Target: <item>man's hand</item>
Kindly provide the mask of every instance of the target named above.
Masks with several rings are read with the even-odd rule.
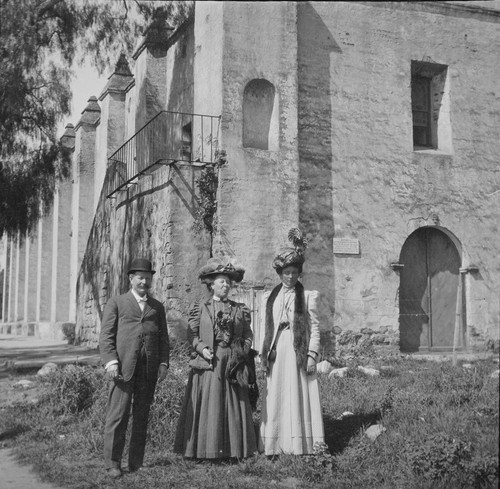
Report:
[[[159,382],[163,381],[166,377],[168,369],[168,366],[164,364],[162,364],[159,366],[158,375],[158,380]]]
[[[117,364],[111,364],[106,370],[106,374],[108,378],[108,379],[112,380],[118,377],[119,377],[119,365]]]

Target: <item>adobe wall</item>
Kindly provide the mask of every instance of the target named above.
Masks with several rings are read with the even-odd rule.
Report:
[[[127,190],[116,194],[114,199],[106,199],[106,191],[101,193],[85,254],[78,280],[78,313],[76,329],[78,342],[96,346],[104,307],[109,297],[128,291],[129,285],[126,270],[131,259],[137,256],[150,258],[156,271],[151,294],[166,305],[169,328],[172,337],[184,339],[187,328],[186,319],[190,304],[199,298],[203,292],[196,274],[208,257],[209,243],[204,231],[195,231],[193,224],[197,208],[196,183],[202,168],[177,164],[170,166],[162,166],[149,175],[145,175]],[[193,33],[192,26],[187,26],[182,35],[175,39],[166,54],[166,58],[158,61],[145,49],[135,64],[135,86],[131,88],[122,106],[123,117],[128,119],[130,129],[133,112],[141,100],[148,99],[148,107],[160,107],[171,110],[188,112],[192,111],[193,91]],[[167,86],[156,89],[152,84],[154,79],[168,81]],[[142,70],[155,73],[155,77],[146,79]],[[139,112],[137,121],[144,116],[144,112]],[[162,73],[160,67],[170,67]],[[186,43],[189,49],[182,49]],[[155,93],[159,99],[153,100]]]
[[[382,3],[307,2],[298,4],[299,68],[299,149],[301,160],[301,180],[320,197],[315,203],[301,187],[301,220],[318,240],[313,244],[318,257],[309,261],[309,270],[332,295],[331,309],[335,311],[335,332],[342,337],[342,330],[384,335],[382,342],[397,341],[399,276],[388,265],[397,262],[405,239],[419,226],[434,225],[429,216],[437,215],[439,225],[457,237],[463,249],[462,266],[477,264],[480,272],[466,277],[469,346],[483,347],[488,338],[499,339],[499,317],[500,263],[498,259],[498,222],[500,173],[498,169],[498,131],[499,101],[495,96],[499,72],[496,59],[500,48],[498,15],[480,16],[442,6],[432,14],[424,4],[391,3],[389,8]],[[452,153],[413,152],[410,80],[410,60],[425,60],[449,66]],[[332,254],[332,236],[359,240],[360,254]],[[334,286],[329,286],[326,274],[334,275]],[[392,339],[386,336],[387,331],[395,332]]]
[[[224,2],[223,20],[224,46],[222,56],[223,106],[221,146],[228,154],[228,165],[222,169],[220,186],[218,251],[239,260],[246,269],[245,282],[251,285],[277,283],[277,276],[271,265],[275,253],[286,241],[286,235],[289,229],[298,224],[298,200],[297,81],[296,73],[297,57],[296,11],[293,2],[269,2],[265,4],[250,2]],[[280,132],[269,136],[278,140],[278,147],[270,150],[243,147],[242,141],[243,113],[243,94],[246,86],[252,79],[264,79],[273,84],[276,91],[277,128],[270,128]]]

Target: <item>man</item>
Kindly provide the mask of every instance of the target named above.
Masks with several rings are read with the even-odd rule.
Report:
[[[110,299],[104,308],[99,344],[101,356],[105,366],[107,377],[112,380],[107,407],[104,437],[104,454],[106,466],[110,477],[117,478],[122,476],[121,463],[130,411],[132,403],[132,426],[128,461],[129,471],[136,471],[142,468],[143,463],[147,431],[148,416],[157,380],[162,381],[166,376],[169,365],[169,342],[165,310],[162,304],[148,295],[154,271],[149,260],[141,258],[132,261],[128,273],[131,288],[129,292]]]

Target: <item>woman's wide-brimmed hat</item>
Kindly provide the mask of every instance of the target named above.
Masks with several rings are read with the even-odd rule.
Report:
[[[237,282],[241,282],[244,276],[245,271],[241,266],[236,266],[229,262],[227,263],[222,262],[219,258],[212,258],[208,260],[207,264],[200,269],[199,273],[199,277],[204,284],[210,281],[209,279],[217,275],[222,274],[227,275],[232,281]]]
[[[275,270],[282,270],[289,266],[297,266],[301,271],[305,258],[304,253],[308,243],[306,239],[298,228],[292,228],[288,233],[288,240],[292,243],[293,247],[286,247],[280,250],[274,259],[272,265]]]
[[[149,272],[153,274],[157,273],[152,268],[152,263],[148,260],[144,258],[135,258],[131,263],[129,267],[128,274],[142,271],[143,272]]]

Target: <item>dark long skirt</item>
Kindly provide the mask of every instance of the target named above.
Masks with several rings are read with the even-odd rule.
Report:
[[[252,413],[248,395],[248,389],[237,384],[229,383],[225,376],[226,366],[231,354],[231,348],[218,346],[215,351],[213,363],[214,370],[203,370],[193,369],[190,374],[182,408],[177,427],[174,451],[187,457],[204,459],[225,458],[242,458],[250,456],[257,452],[257,444],[255,431],[252,419]]]

